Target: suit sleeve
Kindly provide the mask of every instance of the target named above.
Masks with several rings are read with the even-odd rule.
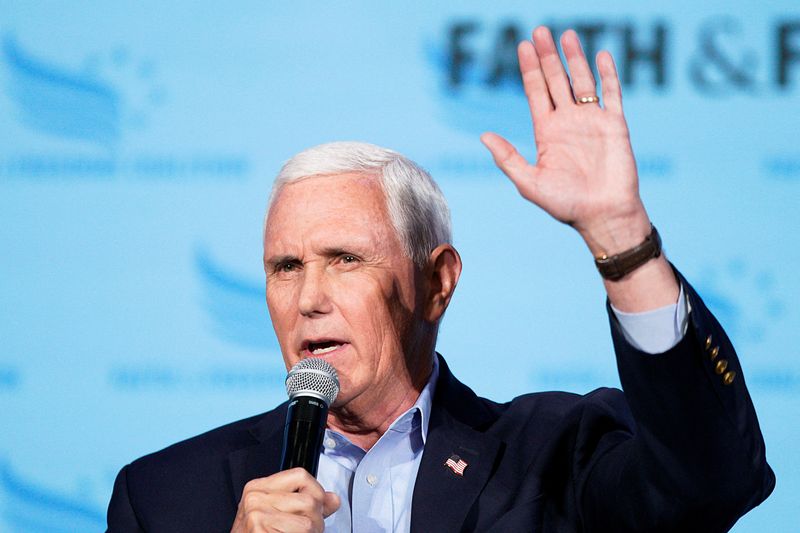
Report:
[[[145,530],[142,528],[134,511],[129,498],[127,478],[128,466],[125,466],[119,473],[116,478],[107,514],[107,533],[144,533]]]
[[[626,341],[613,314],[609,308],[613,341],[622,385],[635,425],[632,435],[610,434],[604,437],[608,445],[596,447],[599,456],[585,457],[581,446],[576,447],[574,462],[584,465],[576,482],[576,492],[584,531],[726,531],[745,513],[763,501],[774,488],[775,476],[766,461],[764,442],[738,358],[728,337],[694,290],[681,277],[691,308],[689,325],[686,335],[677,345],[661,354],[649,355],[634,348]]]

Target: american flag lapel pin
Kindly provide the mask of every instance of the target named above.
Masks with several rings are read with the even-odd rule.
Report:
[[[444,466],[448,467],[453,473],[463,478],[464,472],[468,465],[468,463],[455,454],[453,454],[445,461]]]

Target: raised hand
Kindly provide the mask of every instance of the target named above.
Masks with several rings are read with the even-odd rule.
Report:
[[[639,196],[637,172],[626,123],[623,113],[620,85],[613,60],[608,52],[598,53],[597,64],[601,79],[603,107],[597,102],[579,103],[579,98],[596,96],[596,84],[576,33],[569,29],[560,40],[569,66],[571,82],[562,64],[550,31],[545,27],[538,27],[533,34],[534,42],[524,41],[518,47],[519,60],[525,91],[530,106],[537,152],[537,160],[535,166],[526,161],[508,141],[493,133],[483,134],[482,140],[492,153],[497,164],[514,183],[522,195],[558,220],[574,227],[583,236],[593,253],[615,253],[637,245],[649,232],[649,222]]]
[[[594,256],[618,254],[639,245],[651,231],[650,222],[639,195],[637,171],[623,110],[620,84],[612,57],[607,51],[599,52],[596,60],[602,88],[602,107],[596,96],[596,84],[576,33],[569,29],[560,39],[569,69],[569,77],[562,63],[549,29],[542,26],[533,31],[533,40],[520,43],[518,51],[521,74],[532,117],[537,154],[536,164],[531,164],[506,140],[494,133],[486,133],[480,138],[492,154],[498,167],[513,181],[522,196],[534,203],[558,220],[574,227],[581,234]],[[642,311],[673,303],[678,299],[678,284],[663,255],[644,265],[619,282],[605,281],[610,300],[621,310]]]

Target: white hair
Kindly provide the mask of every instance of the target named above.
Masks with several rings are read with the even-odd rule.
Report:
[[[375,176],[381,185],[385,196],[389,217],[407,256],[420,268],[426,264],[432,250],[440,244],[452,242],[450,212],[443,194],[430,175],[421,167],[398,152],[364,142],[333,142],[312,147],[295,155],[284,164],[274,181],[268,203],[265,218],[265,230],[269,212],[280,191],[284,185],[306,178],[349,173],[359,173]]]

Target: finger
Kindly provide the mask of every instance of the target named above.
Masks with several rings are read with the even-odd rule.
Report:
[[[310,518],[317,516],[322,516],[322,501],[318,500],[307,494],[297,492],[295,493],[273,493],[268,495],[264,495],[262,499],[255,503],[263,510],[271,508],[284,513],[307,516]]]
[[[553,110],[553,106],[538,56],[531,41],[522,41],[518,47],[518,53],[520,72],[522,77],[524,90],[528,100],[534,127],[538,124],[537,120]]]
[[[622,99],[621,88],[619,79],[613,58],[608,51],[602,51],[597,54],[596,62],[601,81],[603,101],[604,108],[612,112],[622,113]]]
[[[267,513],[257,519],[252,521],[258,524],[261,529],[252,529],[255,531],[271,531],[286,533],[294,533],[323,532],[324,528],[324,523],[321,518],[317,520],[312,519],[306,516],[282,513]]]
[[[289,493],[283,492],[266,493],[255,490],[251,490],[243,496],[240,505],[240,509],[245,520],[258,523],[262,521],[274,527],[278,523],[290,524],[293,529],[278,529],[282,531],[321,531],[324,527],[322,502],[307,494],[296,492]]]
[[[329,516],[335,512],[339,509],[341,503],[340,499],[338,495],[332,492],[325,492],[324,496],[323,505],[323,517],[327,518]]]
[[[549,91],[550,96],[556,108],[567,105],[574,104],[574,99],[570,84],[551,34],[550,30],[544,26],[540,26],[534,30],[533,35],[535,47]]]
[[[582,48],[580,41],[576,32],[570,29],[563,34],[560,40],[562,48],[566,57],[573,91],[576,100],[581,97],[596,95],[596,85],[595,80]]]
[[[309,495],[321,504],[323,500],[325,492],[319,482],[306,471],[301,468],[296,468],[289,470],[280,472],[264,478],[259,478],[249,481],[245,486],[243,492],[243,497],[250,492],[258,492],[266,494],[279,493],[303,493]]]
[[[321,515],[322,504],[314,499],[310,496],[299,493],[286,493],[280,492],[266,493],[255,491],[251,491],[243,495],[239,506],[244,514],[248,515],[256,513],[264,513],[277,512],[310,516],[316,514]]]
[[[289,514],[280,512],[255,510],[244,515],[239,516],[238,514],[230,533],[255,532],[280,532],[285,533],[296,532],[300,533],[317,532],[323,532],[324,528],[324,521],[319,517],[316,521],[306,516]]]
[[[535,194],[535,187],[533,183],[533,168],[521,154],[520,154],[513,145],[503,138],[493,133],[485,133],[481,136],[481,140],[491,153],[497,166],[509,177],[521,193],[527,198],[533,200],[532,196]]]
[[[249,481],[244,488],[250,487],[255,490],[267,492],[273,492],[277,491],[286,492],[291,492],[310,491],[318,494],[321,502],[324,491],[318,481],[303,468],[300,467],[280,472],[264,478],[259,478]]]

